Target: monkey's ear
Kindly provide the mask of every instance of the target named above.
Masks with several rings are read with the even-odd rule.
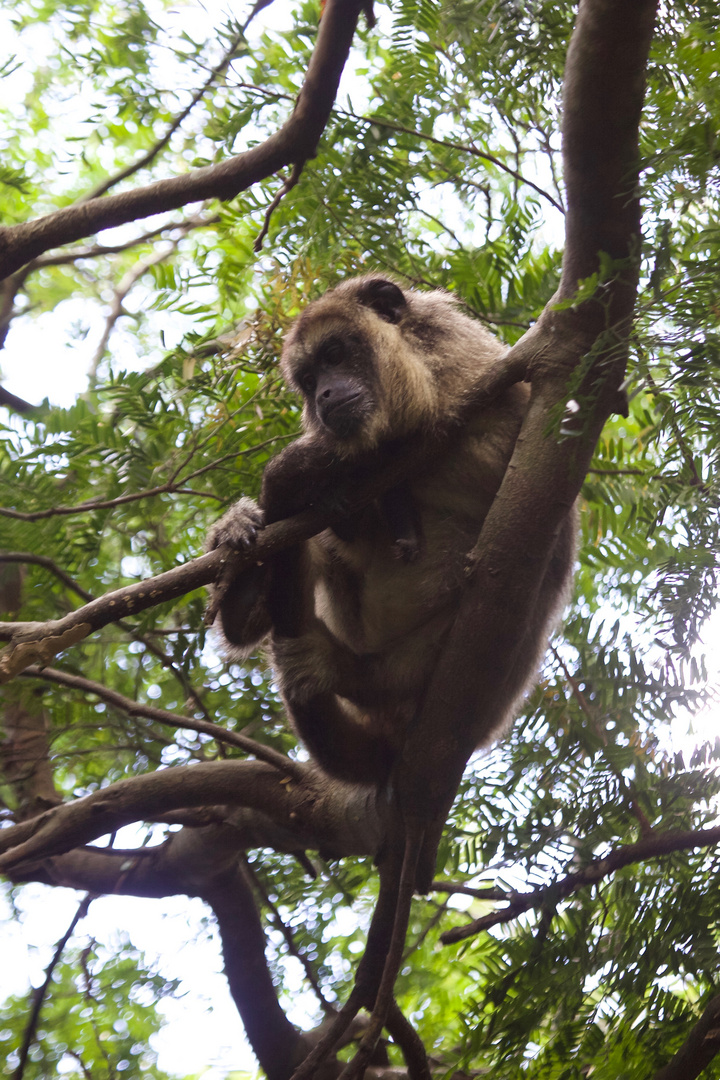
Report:
[[[407,304],[405,296],[401,289],[394,283],[383,279],[372,279],[362,285],[357,294],[357,299],[359,303],[370,308],[382,318],[391,323],[399,323]]]

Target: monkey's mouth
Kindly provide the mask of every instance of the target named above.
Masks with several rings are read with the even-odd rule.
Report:
[[[362,424],[364,413],[361,400],[363,396],[361,392],[357,392],[341,400],[330,403],[321,410],[321,420],[324,426],[336,436],[342,438],[352,435]]]

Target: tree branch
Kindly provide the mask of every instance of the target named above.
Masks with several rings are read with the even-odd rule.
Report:
[[[392,1010],[392,991],[401,959],[414,888],[415,866],[421,839],[419,834],[407,836],[394,807],[390,810],[381,856],[378,860],[380,875],[380,889],[367,937],[366,947],[357,969],[354,986],[346,1002],[328,1025],[323,1035],[293,1075],[292,1080],[305,1080],[316,1075],[317,1071],[349,1029],[361,1008],[372,1010],[371,1018],[358,1050],[342,1074],[349,1080],[367,1065],[388,1013]]]
[[[426,849],[420,864],[420,889],[425,892],[432,882],[437,844],[467,761],[477,742],[479,707],[493,711],[493,701],[510,677],[524,646],[523,629],[531,624],[538,593],[559,533],[577,497],[605,420],[617,405],[637,285],[640,231],[638,130],[656,0],[638,0],[629,7],[623,0],[583,0],[568,52],[565,89],[564,153],[567,171],[566,252],[557,300],[575,297],[581,279],[597,273],[603,278],[591,298],[574,306],[549,304],[536,325],[508,353],[511,363],[524,358],[532,372],[532,393],[529,408],[511,461],[473,553],[475,573],[434,670],[419,721],[412,728],[394,781],[407,819],[427,823]],[[558,433],[562,405],[571,392],[580,404],[572,440]],[[614,260],[606,276],[600,275],[602,251]],[[603,160],[589,182],[585,175],[601,155]]]
[[[166,260],[175,252],[184,233],[172,239],[164,250],[156,250],[143,259],[139,259],[124,275],[114,290],[109,312],[106,318],[104,329],[88,369],[88,384],[94,389],[99,366],[105,354],[114,327],[123,314],[128,314],[124,308],[124,302],[131,290],[148,270]]]
[[[29,274],[37,269],[67,265],[80,260],[88,260],[125,252],[176,230],[182,230],[184,235],[194,229],[206,227],[218,223],[219,217],[216,213],[205,216],[197,215],[175,222],[169,222],[144,232],[129,240],[112,245],[94,244],[88,246],[50,255],[44,255],[32,260],[24,266],[21,272],[23,282]]]
[[[193,824],[169,833],[161,844],[128,850],[90,846],[72,850],[63,854],[17,864],[7,875],[15,883],[31,881],[81,890],[97,895],[109,894],[156,898],[178,895],[199,896],[208,882],[229,871],[249,849],[268,848],[298,857],[305,851],[304,845],[295,833],[275,823],[268,815],[256,810],[223,806],[206,806],[192,811],[166,812],[155,820],[177,823],[190,819]]]
[[[0,516],[31,522],[50,518],[91,512],[95,510],[111,508],[164,494],[187,494],[195,496],[200,495],[205,498],[220,498],[213,493],[189,490],[177,485],[173,480],[167,483],[143,490],[104,500],[92,500],[71,506],[56,506],[37,511],[25,512],[6,507],[0,507]],[[218,463],[214,462],[202,469],[198,469],[194,475],[216,467]],[[240,457],[241,453],[234,453],[226,456],[230,459]],[[253,447],[253,452],[257,449]]]
[[[15,563],[40,566],[50,571],[71,590],[84,600],[89,601],[93,599],[93,595],[84,589],[63,569],[52,559],[48,557],[27,552],[0,551],[0,563]]]
[[[27,1022],[19,1055],[19,1063],[13,1075],[13,1080],[22,1080],[26,1066],[29,1050],[35,1038],[41,1008],[51,982],[53,974],[65,948],[79,921],[85,917],[93,897],[88,895],[81,902],[66,932],[57,944],[53,957],[45,972],[45,978],[41,986],[34,990],[32,996],[32,1008]]]
[[[661,857],[675,852],[713,846],[720,843],[720,826],[708,829],[676,831],[651,834],[634,844],[621,846],[602,858],[594,859],[584,868],[528,893],[506,892],[504,899],[508,899],[508,906],[460,926],[445,931],[440,938],[443,944],[453,944],[472,936],[495,925],[510,922],[527,910],[546,906],[550,901],[554,904],[583,888],[596,884],[628,865]]]
[[[248,761],[218,761],[171,768],[116,783],[85,797],[49,810],[29,821],[0,830],[0,872],[12,871],[19,863],[55,855],[89,843],[132,822],[161,819],[169,810],[225,804],[247,807],[267,814],[276,824],[298,836],[298,847],[322,847],[329,855],[374,854],[384,833],[375,790],[330,780],[312,765],[306,765],[302,782],[289,782],[289,778],[265,763]]]
[[[249,1041],[268,1080],[288,1080],[295,1066],[303,1057],[306,1049],[301,1035],[287,1019],[279,1004],[265,957],[266,940],[245,868],[238,861],[233,871],[203,890],[203,897],[212,908],[217,920],[221,937],[225,970],[231,993],[242,1019]]]
[[[22,414],[31,412],[35,406],[0,386],[0,406]],[[2,343],[0,340],[0,347]]]
[[[121,193],[62,209],[34,221],[0,229],[0,277],[6,277],[27,262],[50,248],[71,242],[104,229],[180,207],[188,203],[213,198],[228,200],[258,181],[285,167],[297,164],[314,156],[332,108],[362,6],[362,0],[328,0],[320,25],[316,44],[303,86],[292,114],[281,128],[260,145],[218,164],[194,170],[186,174]]]
[[[252,865],[246,863],[246,870],[256,892],[260,898],[262,905],[267,908],[271,915],[274,924],[279,930],[285,941],[289,954],[297,959],[302,966],[307,980],[316,995],[321,1006],[326,1012],[334,1012],[334,1005],[326,999],[312,965],[305,953],[296,944],[292,930],[284,921],[278,908],[271,900],[267,890]]]
[[[63,799],[55,787],[53,772],[50,760],[48,736],[49,718],[40,701],[21,694],[14,687],[3,694],[2,724],[5,738],[0,745],[0,765],[5,781],[13,790],[17,806],[16,815],[19,819],[30,818],[52,806],[59,804]]]
[[[679,1050],[668,1063],[653,1076],[651,1080],[693,1080],[701,1074],[720,1050],[720,993],[710,1000],[698,1022],[692,1029],[690,1034]]]
[[[190,730],[207,735],[219,742],[234,746],[278,769],[282,772],[299,780],[305,779],[305,767],[300,763],[249,737],[223,728],[219,725],[202,719],[193,719],[149,705],[145,705],[123,695],[100,683],[53,668],[31,666],[22,673],[23,677],[38,678],[94,695],[103,701],[131,716],[143,717],[174,729]]]

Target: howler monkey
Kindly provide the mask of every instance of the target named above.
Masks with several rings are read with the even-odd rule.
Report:
[[[460,312],[447,293],[404,290],[384,278],[369,276],[347,281],[307,306],[286,337],[281,364],[286,380],[304,396],[303,435],[267,464],[259,507],[246,497],[233,506],[209,534],[209,548],[227,542],[247,549],[263,526],[317,504],[330,513],[333,527],[239,575],[220,602],[219,619],[228,655],[241,657],[270,632],[272,661],[290,719],[312,757],[331,775],[357,782],[381,783],[388,775],[424,691],[467,584],[467,561],[508,464],[528,404],[527,384],[512,385],[471,418],[433,459],[371,506],[352,514],[346,509],[355,484],[413,438],[420,443],[453,426],[490,363],[500,358],[505,348],[478,323]],[[478,744],[485,744],[506,724],[533,678],[568,592],[574,548],[575,521],[572,512],[560,532],[525,638],[527,644],[499,705],[489,714],[477,703]]]

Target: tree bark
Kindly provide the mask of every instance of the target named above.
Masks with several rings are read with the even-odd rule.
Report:
[[[567,175],[566,249],[560,289],[535,326],[509,354],[528,359],[532,383],[531,403],[509,467],[486,520],[475,553],[475,574],[436,666],[421,714],[407,741],[396,781],[405,817],[425,824],[429,836],[419,872],[420,887],[426,891],[432,881],[437,844],[467,761],[477,742],[478,716],[484,708],[493,714],[493,700],[512,673],[558,533],[580,490],[603,425],[614,408],[624,374],[629,333],[639,274],[640,227],[638,134],[646,68],[657,0],[583,0],[567,56],[564,99],[563,152]],[[570,394],[580,405],[573,438],[561,438],[558,412]],[[573,308],[556,309],[554,303],[575,296],[582,277],[601,273],[592,297]],[[582,363],[587,370],[571,393],[570,378]],[[588,179],[598,153],[607,157],[604,167]],[[601,252],[614,260],[603,280]],[[589,214],[589,195],[599,201],[599,211]],[[607,71],[615,75],[609,88]],[[595,129],[585,118],[594,117]]]

